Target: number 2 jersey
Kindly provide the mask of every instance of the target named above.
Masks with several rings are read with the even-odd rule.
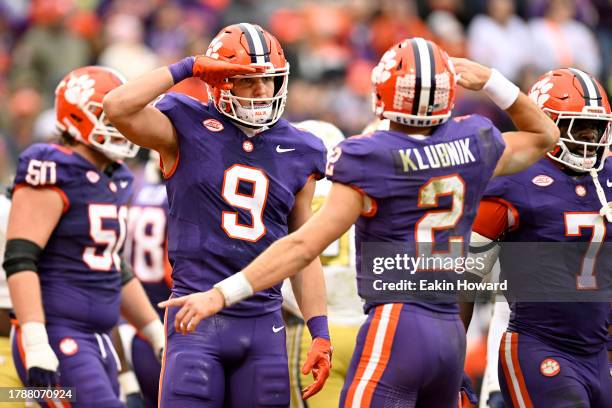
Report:
[[[369,243],[392,243],[401,247],[403,252],[417,258],[417,242],[434,243],[434,250],[442,252],[449,249],[449,239],[462,242],[461,248],[466,255],[472,225],[482,194],[503,152],[505,145],[498,129],[488,120],[478,115],[452,119],[439,126],[428,136],[413,135],[392,131],[377,131],[373,133],[349,138],[339,144],[327,166],[327,176],[333,181],[354,187],[370,198],[371,203],[356,223],[357,277],[360,296],[366,299],[366,311],[373,305],[387,303],[376,299],[372,292],[372,265],[363,265],[364,250]],[[459,309],[455,301],[426,303],[414,301],[424,307],[438,312],[457,313]]]
[[[178,135],[179,154],[176,164],[166,175],[169,208],[168,229],[168,252],[172,266],[173,294],[179,296],[210,289],[213,285],[241,270],[272,243],[288,233],[288,218],[293,208],[296,196],[312,176],[319,178],[323,175],[326,157],[326,151],[322,141],[310,133],[297,129],[282,119],[269,129],[250,138],[211,105],[204,104],[186,96],[172,93],[165,96],[154,105],[170,119]],[[282,299],[279,284],[223,311],[224,315],[257,316],[280,309]]]
[[[612,258],[609,253],[612,234],[612,224],[599,214],[601,206],[592,177],[588,173],[573,177],[565,173],[549,159],[545,158],[518,174],[495,178],[488,186],[473,230],[492,239],[497,238],[491,229],[506,229],[499,255],[501,269],[500,280],[508,279],[511,311],[509,330],[529,335],[567,351],[585,354],[599,352],[604,348],[607,339],[611,297],[601,301],[577,301],[587,299],[591,293],[595,300],[609,290],[612,273]],[[612,201],[612,161],[608,159],[598,176],[608,201]],[[485,211],[486,202],[496,204]],[[520,301],[522,297],[535,301]],[[554,301],[545,301],[550,295]]]
[[[15,189],[27,186],[35,188],[51,188],[60,194],[64,202],[64,211],[50,237],[38,262],[43,304],[47,325],[60,325],[73,327],[80,330],[101,332],[109,330],[118,322],[121,286],[120,257],[126,234],[126,222],[128,213],[126,205],[131,194],[132,174],[125,165],[116,163],[111,177],[99,170],[90,162],[79,154],[61,146],[49,144],[34,144],[24,151],[19,159],[15,181]]]

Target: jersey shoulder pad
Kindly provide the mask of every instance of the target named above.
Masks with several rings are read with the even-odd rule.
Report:
[[[15,179],[15,185],[28,185],[33,187],[52,186],[62,187],[73,182],[83,159],[82,159],[69,149],[59,145],[38,143],[31,146],[24,151],[20,156],[18,162]]]
[[[382,180],[384,169],[377,159],[376,141],[372,139],[382,132],[376,132],[372,134],[356,136],[351,137],[341,142],[331,153],[326,170],[326,175],[330,180],[355,187],[363,191],[373,197],[381,197],[385,195]]]
[[[187,112],[201,112],[209,109],[209,105],[205,104],[198,100],[190,96],[180,93],[170,92],[159,96],[153,103],[153,106],[165,114],[169,116],[168,113],[174,111],[178,108],[179,110],[183,109]]]

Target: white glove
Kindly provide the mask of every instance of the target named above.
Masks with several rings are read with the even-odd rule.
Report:
[[[49,344],[47,333],[44,324],[39,322],[27,322],[20,326],[22,334],[22,345],[24,350],[26,362],[26,368],[28,372],[28,385],[39,387],[53,386],[58,384],[58,372],[59,361],[53,350]]]

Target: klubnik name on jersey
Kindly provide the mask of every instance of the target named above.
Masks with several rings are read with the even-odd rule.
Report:
[[[402,172],[407,172],[449,167],[463,165],[467,163],[476,162],[476,160],[470,149],[470,138],[464,138],[454,141],[441,143],[425,146],[421,148],[414,148],[400,149],[394,152],[395,160]]]

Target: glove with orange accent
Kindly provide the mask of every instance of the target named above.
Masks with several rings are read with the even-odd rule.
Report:
[[[319,392],[322,388],[330,373],[331,367],[332,348],[330,340],[327,317],[323,315],[310,318],[307,322],[307,325],[313,341],[305,362],[302,367],[302,373],[305,375],[312,371],[315,382],[302,390],[302,398],[305,400]]]
[[[189,77],[197,77],[213,87],[220,88],[224,90],[228,90],[232,88],[233,84],[224,80],[230,77],[240,75],[251,74],[264,71],[264,67],[255,67],[246,65],[236,64],[212,58],[204,55],[189,56],[169,66],[168,66],[175,84]]]
[[[461,406],[470,406],[466,404],[468,403],[464,403],[465,399],[466,401],[473,405],[477,405],[479,401],[478,395],[476,393],[473,388],[472,382],[469,376],[464,371],[463,375],[460,390],[460,398]]]
[[[323,387],[330,373],[331,367],[331,361],[333,348],[331,344],[330,340],[319,337],[316,337],[313,341],[306,360],[301,369],[302,373],[306,375],[312,371],[313,378],[315,382],[311,384],[302,390],[302,397],[304,401],[319,392]]]

